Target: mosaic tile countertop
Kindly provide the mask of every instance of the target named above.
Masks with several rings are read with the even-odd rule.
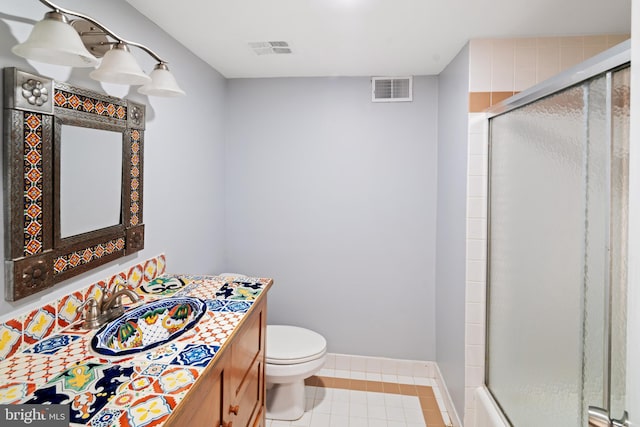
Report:
[[[26,348],[0,363],[0,404],[39,403],[70,404],[71,426],[109,427],[113,426],[148,427],[162,425],[180,402],[206,367],[216,360],[216,355],[257,299],[273,282],[269,279],[165,274],[142,284],[135,290],[142,300],[131,307],[159,299],[180,296],[195,297],[204,300],[208,309],[198,324],[173,341],[143,353],[116,358],[103,356],[92,351],[90,343],[95,331],[82,329],[79,323],[75,323],[57,333]]]

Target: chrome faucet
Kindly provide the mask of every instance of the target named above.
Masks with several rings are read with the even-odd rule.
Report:
[[[122,296],[125,295],[134,303],[141,299],[135,292],[128,288],[123,283],[119,283],[114,286],[114,289],[109,295],[105,290],[105,294],[101,297],[99,301],[92,297],[77,309],[78,312],[85,311],[84,320],[82,326],[88,329],[95,329],[101,326],[105,323],[118,317],[124,313],[124,307],[122,304]]]

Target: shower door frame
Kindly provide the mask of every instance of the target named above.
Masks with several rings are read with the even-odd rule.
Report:
[[[493,118],[507,113],[599,76],[629,66],[631,62],[631,41],[628,40],[549,79],[511,97],[487,110],[486,117],[488,122]],[[489,126],[488,142],[487,187],[487,235],[486,244],[487,256],[486,269],[485,348],[484,383],[487,390],[502,413],[503,417],[508,420],[507,416],[499,401],[488,386],[489,371],[490,309],[489,310],[491,288],[490,284],[491,270],[491,178],[491,126]],[[605,332],[609,341],[611,336],[610,313],[612,307],[607,303],[606,308],[606,317]],[[609,382],[605,379],[605,397],[609,396]],[[612,349],[609,343],[609,348],[605,350],[608,354]],[[606,289],[606,298],[609,298],[609,289]],[[610,361],[608,355],[605,361],[607,365]],[[611,414],[616,417],[621,414]]]

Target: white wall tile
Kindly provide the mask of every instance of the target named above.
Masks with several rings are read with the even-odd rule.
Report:
[[[383,359],[381,368],[383,374],[394,375],[398,374],[397,373],[397,361],[393,359]]]
[[[491,89],[493,92],[512,91],[514,86],[515,58],[515,50],[516,44],[514,39],[494,39],[493,44],[492,81]]]
[[[559,37],[559,43],[561,47],[568,47],[581,48],[584,44],[584,37],[580,36],[567,36],[563,37]]]
[[[525,69],[534,68],[534,70],[537,65],[537,48],[535,44],[532,46],[516,46],[515,51],[515,60],[514,69],[517,73],[521,69]]]
[[[408,376],[412,377],[413,375],[413,367],[412,362],[408,361],[398,361],[397,366],[397,372],[398,376]]]
[[[486,239],[487,225],[486,220],[480,219],[475,219],[469,218],[467,221],[467,235],[469,239]]]
[[[431,372],[432,371],[430,363],[418,361],[412,362],[412,375],[415,377],[425,378],[432,377]]]
[[[486,198],[488,190],[487,185],[487,177],[481,176],[468,176],[468,185],[467,189],[469,197],[481,197]]]
[[[469,323],[466,328],[466,335],[465,340],[467,345],[484,345],[485,339],[484,333],[485,333],[484,329],[484,325],[477,324],[473,324]]]
[[[470,154],[475,155],[483,156],[488,154],[486,138],[483,134],[479,133],[474,133],[469,135],[469,148]]]
[[[335,355],[334,368],[337,370],[350,370],[350,368],[351,356],[345,355]]]
[[[486,241],[479,239],[467,239],[467,259],[469,260],[486,261]]]
[[[485,321],[485,309],[484,304],[478,303],[469,303],[469,301],[466,305],[466,322],[474,324],[484,325]]]
[[[492,92],[510,92],[514,90],[515,72],[513,65],[508,69],[500,69],[492,71]]]
[[[627,34],[622,34],[620,35],[608,35],[607,38],[607,42],[609,47],[612,47],[629,39],[629,35]]]
[[[515,38],[516,49],[519,48],[536,48],[538,44],[538,43],[536,38],[517,38],[516,40]]]
[[[469,197],[467,204],[467,214],[469,218],[486,218],[487,216],[486,202],[486,198],[480,197]]]
[[[486,261],[468,260],[467,263],[467,281],[480,282],[484,282],[486,279]]]
[[[583,46],[582,45],[578,46],[561,46],[560,51],[560,69],[564,70],[578,64],[584,60]]]
[[[558,48],[560,45],[560,41],[559,37],[540,37],[542,38],[537,38],[537,44],[539,48]]]
[[[476,134],[485,135],[486,131],[487,131],[488,125],[487,117],[486,113],[469,113],[469,122],[468,126],[470,134]]]
[[[468,386],[466,387],[465,388],[465,397],[466,407],[469,408],[475,408],[475,400],[474,396],[475,388],[477,387]]]
[[[380,358],[367,358],[366,363],[366,371],[369,372],[374,372],[381,373],[382,371],[382,363]]]
[[[485,290],[486,288],[484,283],[480,282],[469,282],[468,280],[466,287],[466,301],[469,303],[480,303],[484,304],[486,299]]]
[[[531,68],[520,68],[516,70],[514,80],[514,91],[519,92],[523,91],[533,86],[537,83],[537,70],[535,66]]]
[[[590,36],[584,36],[583,39],[584,46],[605,45],[606,47],[607,43],[608,37],[607,35],[592,35]]]
[[[585,60],[590,58],[608,49],[608,46],[605,41],[605,43],[601,44],[585,45],[584,48],[584,56]]]
[[[474,387],[481,386],[484,382],[484,367],[471,366],[466,369],[466,382],[469,386]]]
[[[492,44],[491,40],[471,40],[469,54],[469,67],[474,72],[469,74],[469,92],[491,92],[492,60]]]
[[[366,362],[367,358],[366,357],[358,356],[352,356],[351,359],[350,364],[352,372],[353,371],[359,371],[363,372],[366,371]]]
[[[469,159],[468,167],[469,175],[475,175],[486,176],[488,168],[488,163],[487,165],[488,160],[487,156],[483,155],[471,155]]]
[[[560,62],[560,48],[541,48],[538,53],[537,82],[543,81],[556,75],[561,71]]]
[[[485,346],[472,345],[468,345],[466,348],[466,362],[468,366],[479,367],[484,367],[485,350]]]
[[[326,356],[325,363],[323,367],[329,369],[334,369],[335,367],[335,359],[336,355],[332,353],[327,353]]]

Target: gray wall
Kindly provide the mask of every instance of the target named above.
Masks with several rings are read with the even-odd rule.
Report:
[[[108,92],[117,96],[125,96],[147,104],[147,129],[145,137],[144,194],[144,221],[146,225],[145,249],[137,254],[113,262],[92,272],[67,281],[50,291],[39,294],[16,303],[0,302],[0,318],[8,318],[106,277],[165,251],[168,261],[168,270],[173,272],[214,273],[223,269],[223,244],[224,211],[222,205],[224,189],[224,133],[223,122],[226,80],[211,68],[122,0],[103,1],[59,0],[58,5],[91,15],[125,38],[146,44],[168,60],[172,70],[188,96],[176,99],[158,98],[147,98],[133,91],[129,96],[127,87],[113,85],[105,86]],[[82,86],[100,90],[100,85],[88,77],[88,70],[29,63],[9,52],[12,46],[26,39],[34,23],[42,18],[47,9],[36,1],[4,1],[0,15],[0,67],[14,66]],[[145,54],[132,50],[144,69],[149,71],[155,63]],[[3,249],[0,244],[0,257],[4,257]]]
[[[439,76],[438,145],[438,177],[436,271],[436,333],[437,361],[459,414],[464,414],[465,382],[465,276],[466,248],[466,221],[468,113],[469,63],[469,50],[467,44]]]
[[[273,277],[276,283],[269,298],[269,321],[309,327],[325,335],[331,352],[428,360],[435,359],[435,276],[437,128],[437,77],[414,78],[414,101],[409,103],[371,103],[370,79],[364,78],[305,78],[230,80],[228,86],[228,132],[225,171],[227,177],[226,206],[226,233],[227,265],[230,270]]]
[[[449,382],[448,354],[457,368],[459,352],[450,352],[445,331],[456,332],[464,320],[464,291],[456,285],[449,290],[446,274],[463,275],[464,258],[448,258],[449,227],[464,216],[464,203],[451,207],[447,188],[451,184],[457,201],[465,171],[456,164],[448,172],[449,162],[458,162],[457,152],[451,152],[460,140],[445,145],[447,132],[466,132],[466,125],[440,121],[440,151],[438,155],[438,78],[421,76],[414,80],[414,103],[371,103],[369,78],[324,78],[235,80],[227,81],[122,0],[89,3],[79,0],[59,0],[62,6],[85,12],[103,21],[125,37],[148,45],[170,60],[173,72],[189,96],[177,99],[147,98],[119,86],[103,86],[109,93],[147,103],[148,111],[145,153],[145,203],[146,243],[143,251],[63,283],[50,293],[40,294],[17,303],[0,302],[0,319],[7,318],[108,276],[152,256],[166,252],[169,272],[214,273],[224,270],[274,277],[277,283],[270,296],[270,322],[296,324],[312,328],[327,336],[331,352],[429,360],[436,359],[436,300],[454,310],[438,310],[438,358]],[[33,24],[47,10],[38,2],[9,2],[0,13],[0,67],[13,66],[95,89],[102,89],[82,70],[28,63],[10,53],[11,46],[25,39]],[[443,229],[439,236],[439,266],[457,266],[438,270],[440,286],[436,293],[436,210]],[[135,54],[148,71],[154,62],[140,54]],[[441,115],[450,111],[441,96]],[[443,162],[437,177],[437,161]],[[438,197],[437,178],[442,180]],[[442,82],[444,91],[454,90]]]

